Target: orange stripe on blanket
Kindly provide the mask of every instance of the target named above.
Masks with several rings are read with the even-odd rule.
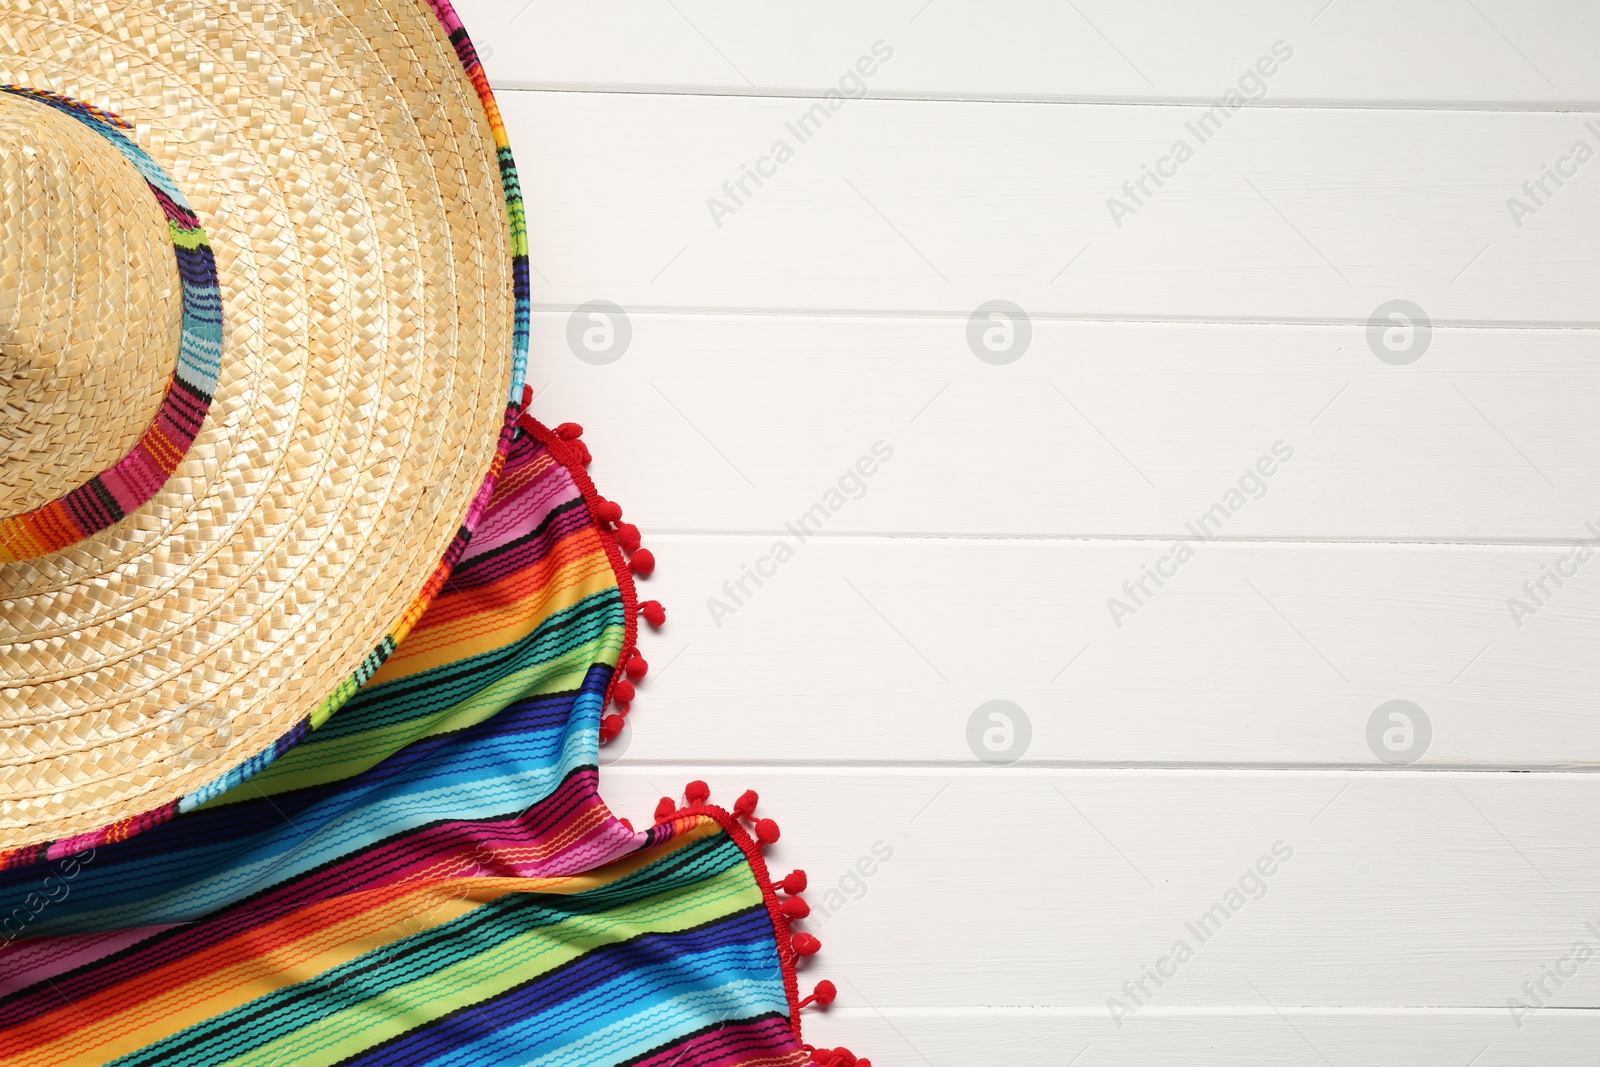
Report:
[[[405,656],[389,660],[374,679],[374,684],[382,684],[470,657],[496,651],[532,633],[549,618],[547,614],[531,616],[511,616],[503,625],[493,625],[497,620],[487,620],[477,617],[462,621],[457,629],[435,632],[433,641],[417,641],[415,645],[401,646],[410,649]],[[564,587],[565,594],[562,598],[543,597],[545,604],[557,599],[555,609],[574,604],[587,597],[611,587],[610,575],[597,566],[594,573],[586,579]],[[600,659],[609,664],[615,659],[614,655],[602,653]]]
[[[555,611],[559,611],[614,586],[614,578],[605,556],[597,554],[580,567],[568,567],[547,585],[523,601],[496,611],[487,611],[462,617],[451,625],[415,630],[368,684],[379,685],[448,663],[504,647],[532,633]]]
[[[436,599],[427,616],[413,633],[417,636],[470,615],[515,605],[550,581],[565,568],[586,566],[595,558],[605,559],[604,545],[593,527],[584,527],[561,540],[543,560],[488,584],[466,589],[447,589]]]

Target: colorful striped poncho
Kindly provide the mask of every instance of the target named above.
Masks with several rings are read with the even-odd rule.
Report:
[[[382,668],[338,713],[263,770],[207,803],[126,838],[0,870],[0,1063],[17,1067],[112,1064],[128,1067],[247,1067],[560,1065],[564,1067],[792,1067],[813,1057],[800,1040],[794,960],[816,942],[789,929],[798,900],[778,896],[742,819],[751,815],[748,794],[734,814],[693,801],[638,832],[610,813],[596,790],[600,724],[619,661],[633,646],[633,583],[581,463],[587,450],[524,419],[479,525],[439,596]],[[854,1063],[847,1053],[817,1050],[818,1063]]]

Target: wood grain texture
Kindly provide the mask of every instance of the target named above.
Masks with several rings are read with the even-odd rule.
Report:
[[[535,414],[584,423],[600,491],[621,502],[661,564],[641,591],[667,604],[668,627],[640,640],[652,665],[622,736],[602,753],[605,796],[636,823],[693,777],[725,803],[749,786],[784,829],[770,864],[808,869],[822,951],[801,977],[838,982],[841,998],[806,1033],[890,1064],[1513,1066],[1587,1061],[1599,1050],[1600,963],[1586,962],[1528,1014],[1509,1009],[1583,940],[1600,949],[1595,886],[1600,567],[1571,547],[1600,526],[1593,230],[1600,221],[1600,163],[1573,164],[1578,139],[1600,152],[1597,15],[1577,3],[1048,3],[1037,0],[773,3],[468,0],[461,7],[496,84],[530,201]],[[1031,338],[1016,360],[982,359],[968,336],[975,310],[994,299],[1018,305]],[[1385,763],[1381,705],[1410,701],[1432,733],[1415,764]],[[1279,40],[1288,48],[1248,107],[1204,117]],[[1136,1003],[1126,989],[1182,941],[1195,953]],[[1375,313],[1395,299],[1419,305],[1424,329],[1386,334]],[[1182,138],[1195,150],[1162,185],[1126,192]],[[985,748],[983,704],[1007,708],[1010,749]],[[1256,890],[1240,879],[1279,842],[1293,851]],[[1188,927],[1217,903],[1229,917],[1203,941]],[[855,68],[866,98],[827,98]],[[1282,442],[1272,474],[1240,481]]]

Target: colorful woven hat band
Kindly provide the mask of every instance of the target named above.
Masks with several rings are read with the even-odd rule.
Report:
[[[0,562],[34,558],[69,546],[118,522],[161,490],[193,443],[211,404],[219,372],[222,340],[221,300],[214,257],[201,224],[173,180],[123,131],[133,127],[114,113],[57,93],[0,83],[0,92],[33,101],[69,116],[104,138],[140,173],[164,216],[171,236],[181,288],[182,323],[176,365],[155,415],[132,448],[117,462],[61,496],[17,514],[0,517]],[[94,434],[95,426],[72,428],[84,434]],[[115,360],[117,352],[104,352],[97,357]]]

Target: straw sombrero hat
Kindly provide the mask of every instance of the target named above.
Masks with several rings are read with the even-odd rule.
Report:
[[[445,0],[3,0],[0,4],[0,445],[0,851],[0,867],[50,841],[56,850],[133,833],[248,777],[322,721],[374,671],[442,583],[486,500],[512,431],[526,340],[526,252],[520,200],[503,129],[471,45]]]

